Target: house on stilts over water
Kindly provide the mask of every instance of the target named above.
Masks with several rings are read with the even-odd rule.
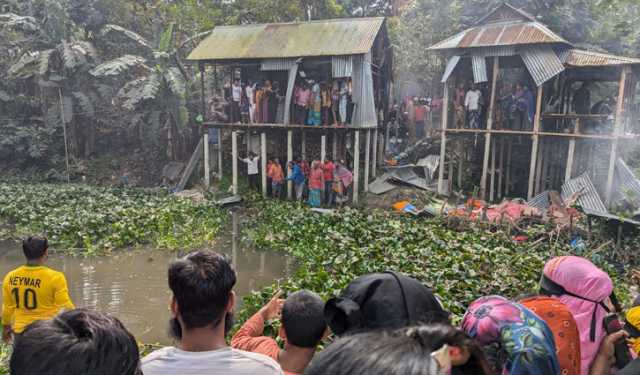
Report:
[[[479,186],[482,199],[498,201],[505,197],[527,197],[533,205],[549,205],[544,192],[555,190],[567,195],[578,192],[584,193],[584,211],[603,215],[625,198],[625,189],[632,189],[640,200],[640,183],[623,161],[629,149],[637,143],[640,136],[636,100],[636,88],[640,71],[640,59],[619,56],[576,48],[530,15],[507,4],[503,4],[483,18],[474,26],[431,46],[430,50],[442,53],[448,59],[442,79],[444,86],[443,114],[441,128],[441,166],[438,178],[439,192]],[[465,96],[472,86],[479,89],[482,97],[480,111],[475,114],[464,107]]]
[[[188,56],[189,61],[198,63],[202,78],[202,105],[206,114],[203,123],[207,131],[204,136],[205,182],[209,183],[209,144],[213,139],[217,145],[217,175],[222,176],[224,167],[231,168],[233,192],[238,193],[238,158],[251,150],[264,161],[275,157],[287,162],[299,157],[309,160],[329,158],[348,160],[354,173],[353,201],[357,203],[359,190],[367,187],[370,177],[375,177],[375,165],[384,143],[378,129],[388,111],[389,94],[392,77],[392,53],[384,18],[358,18],[275,24],[258,24],[216,27]],[[213,93],[206,77],[229,84],[237,80],[243,85],[250,83],[250,91],[256,109],[252,113],[253,121],[245,115],[246,110],[233,104],[233,93]],[[320,113],[296,105],[297,93],[307,88],[312,96],[320,94],[325,99],[329,96],[330,101],[321,100]],[[225,116],[215,113],[215,103],[207,103],[207,99],[219,95],[227,98],[231,105]],[[261,161],[262,193],[267,193],[266,163]],[[229,143],[232,149],[229,154],[222,151]],[[289,181],[287,196],[292,197],[292,187]],[[362,179],[365,186],[358,186]]]

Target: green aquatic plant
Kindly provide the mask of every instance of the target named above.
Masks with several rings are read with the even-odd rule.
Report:
[[[213,242],[224,220],[224,212],[208,201],[198,202],[183,198],[177,198],[165,191],[134,188],[95,187],[78,184],[64,185],[58,184],[8,183],[0,183],[0,221],[12,227],[11,233],[15,236],[25,236],[31,234],[46,234],[54,248],[85,254],[92,254],[124,247],[148,244],[163,249],[189,249]]]

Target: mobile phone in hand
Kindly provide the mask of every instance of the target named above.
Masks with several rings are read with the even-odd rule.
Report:
[[[626,339],[622,338],[614,344],[616,365],[617,368],[620,369],[624,368],[632,359],[630,355],[628,345],[627,347]],[[616,314],[609,314],[604,319],[604,327],[608,335],[619,331],[623,329],[622,323],[621,323]]]

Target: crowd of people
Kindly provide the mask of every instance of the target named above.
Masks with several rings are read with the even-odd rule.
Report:
[[[319,81],[300,77],[296,82],[292,93],[290,118],[292,124],[316,126],[345,126],[350,123],[354,106],[352,100],[352,88],[351,79],[327,81]],[[258,83],[247,80],[243,82],[239,79],[235,79],[232,83],[225,85],[226,113],[223,117],[232,123],[255,124],[263,123],[272,124],[284,124],[285,114],[286,88],[282,88],[279,81],[264,80]],[[219,105],[213,113],[221,115]]]
[[[117,318],[85,308],[76,309],[70,300],[64,275],[47,267],[48,244],[45,238],[31,237],[22,242],[27,263],[6,275],[3,284],[3,341],[14,344],[9,366],[12,374],[97,375],[233,374],[386,375],[502,374],[623,375],[640,373],[640,359],[633,359],[640,349],[640,300],[626,313],[624,329],[615,316],[623,312],[615,296],[613,283],[609,275],[584,258],[573,256],[562,256],[549,259],[542,272],[539,293],[512,300],[499,296],[484,296],[471,303],[459,326],[452,325],[450,316],[432,290],[407,275],[392,271],[363,275],[353,280],[335,297],[325,301],[311,290],[293,291],[283,300],[280,291],[264,306],[244,323],[227,345],[226,337],[234,323],[236,274],[226,256],[207,250],[193,252],[168,266],[168,284],[171,291],[169,332],[176,344],[155,351],[141,359],[135,338]],[[266,321],[280,321],[278,335],[283,344],[264,333]],[[328,345],[319,350],[323,341]]]
[[[326,157],[324,161],[314,160],[310,163],[299,157],[285,165],[286,171],[278,157],[268,159],[266,164],[267,190],[268,195],[276,199],[283,199],[284,186],[286,182],[291,181],[296,200],[301,201],[305,200],[313,207],[341,205],[348,200],[353,180],[353,173],[346,168],[344,160],[336,161]],[[249,187],[257,191],[260,190],[259,177],[260,157],[250,151],[246,158],[238,158],[247,164],[247,171]]]

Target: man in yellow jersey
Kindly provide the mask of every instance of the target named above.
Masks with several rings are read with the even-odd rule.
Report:
[[[66,279],[62,273],[48,268],[45,264],[48,258],[48,243],[46,238],[30,237],[23,241],[23,251],[28,263],[6,274],[2,284],[3,294],[2,322],[3,328],[2,338],[6,343],[10,342],[13,333],[19,334],[30,324],[35,321],[53,318],[61,309],[71,309],[75,308],[69,296]]]

